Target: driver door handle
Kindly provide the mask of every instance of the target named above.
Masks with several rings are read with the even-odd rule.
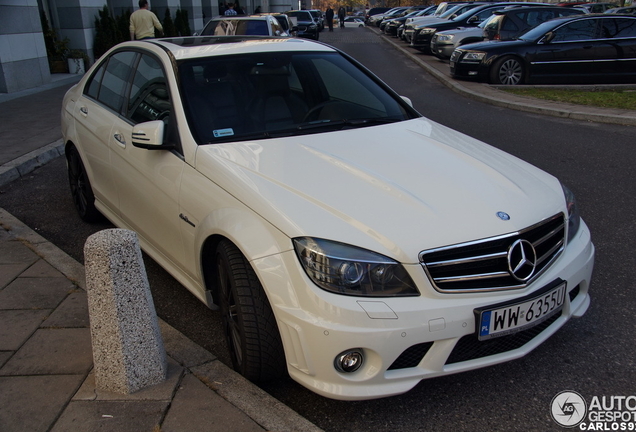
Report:
[[[119,133],[115,133],[114,135],[114,139],[122,146],[125,147],[126,145],[126,141],[123,135]]]

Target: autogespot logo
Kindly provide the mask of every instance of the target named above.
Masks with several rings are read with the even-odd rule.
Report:
[[[572,391],[563,391],[558,394],[552,399],[551,406],[551,413],[555,422],[564,427],[575,427],[585,419],[587,411],[587,403],[581,395]]]

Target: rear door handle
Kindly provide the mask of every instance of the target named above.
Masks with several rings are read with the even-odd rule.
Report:
[[[79,111],[85,116],[89,115],[88,114],[88,109],[84,106],[83,106],[79,108]]]

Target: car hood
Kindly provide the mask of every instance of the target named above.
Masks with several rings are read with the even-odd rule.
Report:
[[[423,24],[439,22],[443,21],[447,21],[446,19],[437,17],[433,17],[427,16],[428,17],[423,17],[413,18],[410,22],[408,18],[406,22],[409,26],[411,23],[414,27],[415,26]]]
[[[517,40],[497,41],[494,40],[490,41],[486,41],[469,44],[459,47],[459,49],[474,50],[491,51],[495,51],[500,52],[509,50],[519,46],[527,46],[530,42],[522,40]]]
[[[481,36],[483,33],[483,29],[478,27],[459,27],[454,29],[437,32],[439,34],[453,35],[460,36],[473,35],[477,35]]]
[[[290,237],[309,236],[336,240],[372,250],[406,263],[416,263],[419,251],[517,231],[564,210],[564,199],[560,184],[555,178],[520,160],[483,143],[426,119],[421,118],[394,124],[266,140],[202,146],[197,150],[196,169],[216,183]],[[497,217],[498,212],[508,212],[511,220],[504,221]]]

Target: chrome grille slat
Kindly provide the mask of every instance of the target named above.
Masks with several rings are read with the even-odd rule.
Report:
[[[557,251],[557,249],[561,248],[563,244],[563,242],[561,241],[553,246],[547,253],[539,257],[538,256],[537,262],[538,264],[542,263],[547,259],[551,258],[553,254]]]
[[[484,239],[471,241],[460,244],[442,247],[424,251],[419,254],[421,263],[433,285],[439,292],[455,293],[517,289],[525,287],[552,264],[564,249],[565,217],[560,213],[537,224],[516,232]],[[532,244],[537,257],[534,272],[519,278],[514,276],[510,271],[508,254],[512,244],[519,241]]]
[[[460,281],[478,280],[485,279],[490,279],[510,276],[508,272],[497,272],[499,273],[477,274],[462,276],[456,276],[444,278],[440,278],[436,279],[436,283],[441,283],[453,281],[453,282]]]
[[[499,258],[504,257],[508,254],[504,252],[504,253],[491,254],[459,260],[440,261],[438,262],[428,263],[427,266],[432,267],[450,265],[481,261],[494,258]]]
[[[550,232],[540,239],[532,243],[535,248],[539,246],[553,236],[560,230],[562,230],[565,226],[561,225]]]

